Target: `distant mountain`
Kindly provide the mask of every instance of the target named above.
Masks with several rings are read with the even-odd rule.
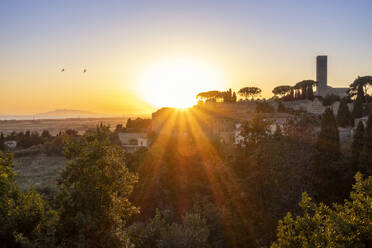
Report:
[[[105,114],[95,113],[87,111],[80,110],[64,109],[58,109],[56,110],[50,111],[48,112],[35,114],[34,116],[48,116],[61,117],[65,117],[86,116],[105,116]]]

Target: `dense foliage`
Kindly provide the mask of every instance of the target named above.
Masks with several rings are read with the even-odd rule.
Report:
[[[370,116],[364,128],[362,121],[358,122],[349,153],[341,150],[338,126],[342,120],[335,117],[331,110],[327,109],[320,119],[313,115],[295,111],[285,123],[270,121],[265,113],[258,113],[242,124],[240,131],[243,141],[240,145],[224,143],[218,138],[198,130],[197,121],[188,135],[154,134],[150,146],[127,154],[116,142],[117,132],[111,132],[108,127],[101,126],[80,136],[75,132],[62,133],[54,138],[46,134],[40,135],[48,141],[42,144],[52,147],[54,141],[59,150],[64,147],[64,154],[68,160],[68,165],[59,178],[59,191],[55,198],[45,199],[35,191],[21,192],[17,186],[10,153],[0,153],[0,237],[8,247],[188,247],[267,247],[271,244],[275,247],[324,247],[366,247],[370,245],[371,225],[371,191],[370,149],[372,117]],[[343,202],[350,194],[354,176],[359,170],[368,178],[364,180],[358,173],[350,201]],[[261,104],[257,112],[276,111]],[[140,128],[145,122],[140,120],[130,128]]]
[[[372,177],[363,180],[362,175],[358,174],[355,176],[356,182],[353,186],[353,190],[350,194],[350,200],[346,200],[343,204],[335,204],[332,206],[328,206],[322,203],[318,204],[314,203],[308,195],[304,192],[300,205],[304,212],[302,216],[293,217],[289,212],[286,217],[279,222],[277,240],[271,247],[294,247],[292,248],[301,247],[372,247]]]
[[[48,247],[49,243],[53,243],[53,239],[49,239],[49,234],[52,233],[57,217],[54,211],[50,210],[45,202],[38,193],[32,190],[27,192],[21,192],[16,183],[15,178],[16,175],[12,168],[13,166],[13,160],[11,154],[0,152],[0,239],[2,247],[19,247],[22,245],[26,246],[32,244],[38,247]]]
[[[81,139],[71,143],[66,147],[65,152],[68,162],[67,168],[62,173],[59,181],[60,191],[57,197],[56,207],[60,215],[60,219],[57,229],[57,237],[58,243],[63,247],[79,246],[88,247],[124,247],[129,244],[129,240],[125,232],[125,226],[130,216],[138,212],[138,209],[132,205],[128,198],[133,189],[133,185],[137,182],[137,177],[128,171],[124,161],[124,154],[121,148],[111,144],[109,131],[105,126],[97,129],[96,133],[84,135]]]

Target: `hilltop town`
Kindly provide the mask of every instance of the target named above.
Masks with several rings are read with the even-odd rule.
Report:
[[[278,85],[273,90],[274,97],[267,99],[260,98],[261,89],[249,84],[236,92],[230,90],[201,92],[197,94],[198,104],[186,109],[162,108],[153,113],[151,118],[129,118],[5,121],[0,124],[0,181],[4,186],[0,191],[6,201],[0,201],[7,214],[1,220],[9,230],[17,230],[25,235],[22,239],[8,231],[0,232],[0,236],[9,244],[34,244],[38,247],[67,247],[59,244],[86,244],[80,237],[96,232],[95,226],[102,224],[101,219],[120,225],[119,218],[125,218],[126,224],[122,229],[132,247],[237,247],[303,247],[297,243],[297,233],[305,233],[304,245],[310,240],[319,243],[337,243],[339,247],[370,247],[370,218],[372,171],[372,99],[368,89],[372,82],[372,76],[357,77],[347,88],[333,88],[327,85],[326,56],[319,56],[317,60],[316,80],[304,80],[292,85]],[[117,236],[112,237],[113,227],[109,225],[99,229],[97,237],[117,241]],[[332,234],[341,233],[350,238],[339,240]],[[87,247],[106,247],[97,245],[93,237]],[[106,216],[107,211],[116,217]],[[292,229],[291,235],[285,232]]]
[[[258,113],[265,121],[269,123],[271,132],[275,133],[277,128],[283,129],[288,124],[302,116],[311,118],[315,136],[320,130],[320,122],[321,116],[329,107],[337,118],[340,138],[343,144],[350,145],[357,126],[360,121],[366,126],[370,97],[367,91],[368,85],[372,84],[371,76],[359,77],[346,88],[333,88],[327,84],[327,56],[322,55],[316,58],[316,80],[304,80],[292,86],[288,85],[277,86],[273,90],[274,97],[266,100],[258,97],[262,91],[258,88],[253,86],[242,88],[238,93],[228,90],[223,92],[217,91],[201,92],[196,96],[199,100],[198,104],[186,110],[181,110],[174,108],[162,108],[152,114],[151,124],[147,128],[138,133],[129,132],[118,134],[124,146],[131,150],[137,147],[148,146],[151,142],[147,134],[187,135],[191,135],[194,131],[186,124],[185,120],[191,121],[199,126],[201,131],[211,137],[218,138],[221,142],[236,145],[244,145],[244,139],[241,134],[245,123],[253,120]],[[365,105],[359,105],[360,100]],[[132,140],[132,144],[130,145],[128,140]],[[140,142],[134,142],[136,138]]]

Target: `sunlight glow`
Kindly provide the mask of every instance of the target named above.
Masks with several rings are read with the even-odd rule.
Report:
[[[157,107],[170,107],[185,108],[196,104],[196,95],[203,91],[219,89],[223,86],[223,78],[219,72],[219,71],[203,61],[191,58],[178,58],[176,59],[170,59],[155,63],[148,66],[141,72],[139,76],[138,89],[144,100]]]

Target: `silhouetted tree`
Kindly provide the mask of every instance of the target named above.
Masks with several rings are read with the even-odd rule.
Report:
[[[340,101],[340,97],[337,95],[331,94],[326,95],[323,99],[323,106],[329,106],[338,101]]]
[[[197,94],[196,98],[202,101],[211,102],[216,102],[216,101],[219,97],[220,96],[220,92],[218,91],[209,91],[207,92],[202,92],[198,94]]]
[[[328,195],[330,191],[336,193],[338,189],[335,189],[336,181],[334,166],[340,157],[340,149],[339,134],[336,120],[330,108],[327,108],[322,116],[321,125],[321,130],[318,136],[316,144],[316,152],[313,158],[313,165],[314,171],[313,180],[314,180],[313,184],[316,190],[317,194],[318,200],[322,201],[330,199]]]
[[[291,86],[287,85],[280,85],[282,86],[278,86],[273,89],[272,92],[275,96],[283,97],[289,94],[291,90]]]
[[[52,136],[48,130],[43,130],[42,134],[41,135],[41,136],[44,140],[47,139],[51,138]]]
[[[353,83],[351,83],[348,92],[349,97],[352,98],[357,95],[359,96],[363,96],[363,98],[362,102],[366,102],[364,100],[365,95],[366,97],[368,93],[368,87],[372,85],[372,76],[361,76],[363,77],[357,76],[359,77],[355,79]]]
[[[337,121],[338,125],[342,127],[353,126],[353,120],[351,114],[347,105],[347,103],[344,99],[340,101],[340,103],[337,114]]]
[[[328,157],[328,162],[333,161],[331,160],[336,160],[340,152],[339,131],[338,133],[337,123],[333,113],[331,109],[330,108],[326,108],[326,109],[322,116],[321,125],[321,130],[319,134],[316,146],[318,150]]]
[[[353,112],[353,118],[359,118],[363,117],[363,112],[364,112],[363,108],[364,98],[363,87],[362,85],[358,85],[357,97],[356,98],[354,102]]]
[[[233,102],[236,102],[237,101],[237,97],[235,92],[233,92],[233,97],[232,98]]]
[[[238,93],[242,96],[246,98],[246,99],[250,97],[252,99],[261,93],[261,89],[257,87],[243,87],[245,88],[241,88]]]
[[[298,93],[297,99],[306,99],[313,100],[314,96],[313,91],[313,87],[316,83],[315,81],[311,80],[304,80],[302,81],[297,83],[294,88],[295,88]]]
[[[351,149],[352,155],[353,165],[355,169],[357,168],[359,163],[360,157],[361,152],[363,151],[364,143],[364,125],[362,121],[359,121],[354,135]]]
[[[365,129],[364,142],[362,152],[360,155],[360,166],[366,169],[362,172],[367,173],[371,173],[372,171],[372,109],[370,109],[370,112],[368,117],[367,124]]]

